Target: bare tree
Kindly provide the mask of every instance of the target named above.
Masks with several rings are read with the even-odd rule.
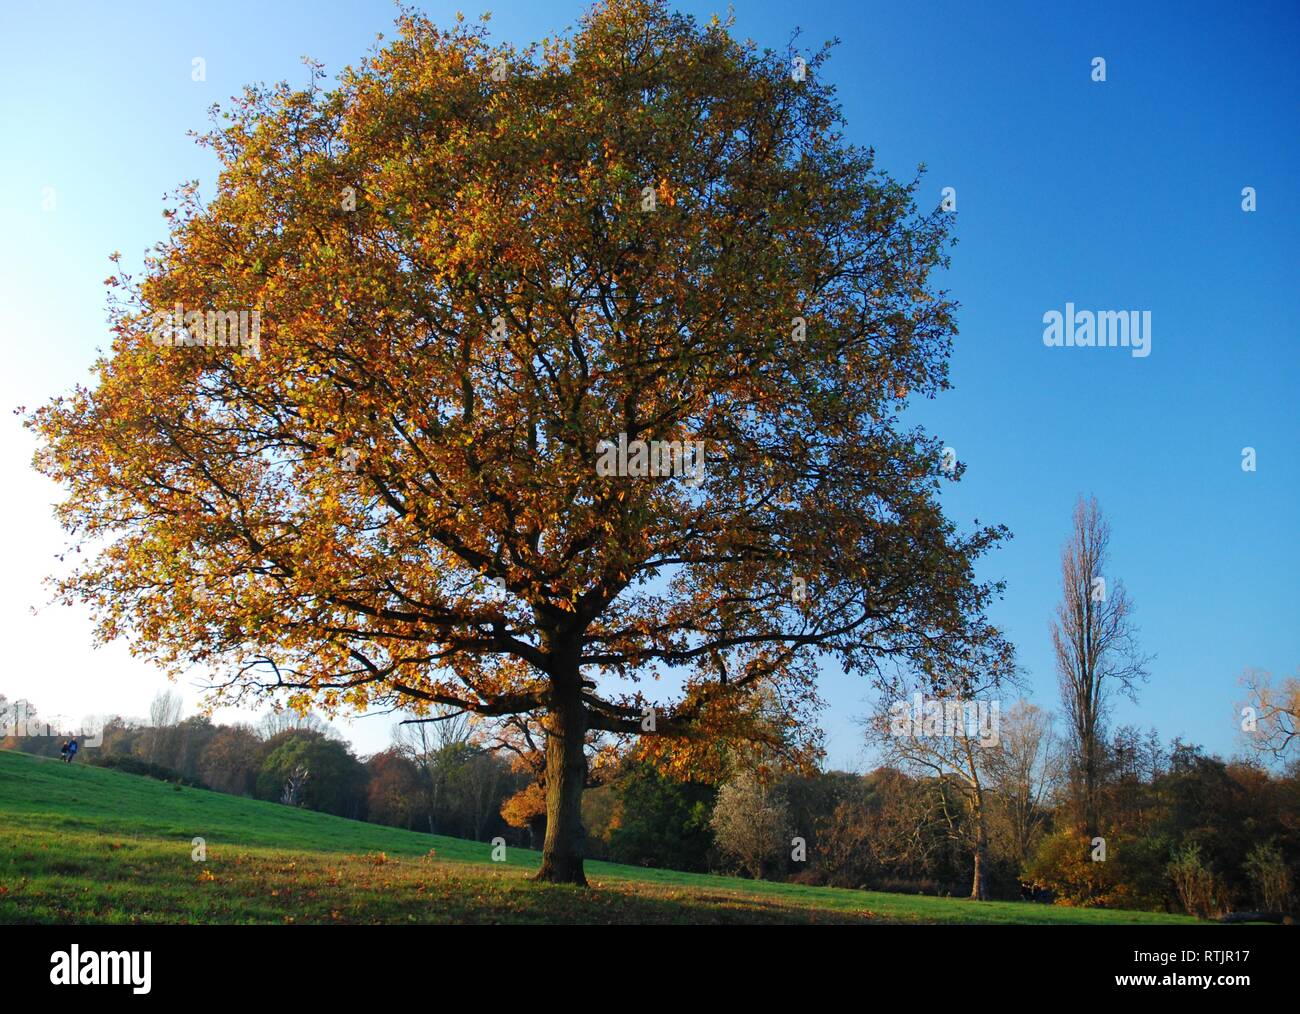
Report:
[[[393,730],[394,745],[416,765],[420,773],[422,790],[425,798],[429,834],[436,833],[438,817],[448,783],[453,772],[473,751],[469,716],[464,710],[445,705],[433,705],[430,716],[402,722]]]
[[[333,729],[313,712],[300,714],[292,710],[273,710],[267,712],[257,723],[256,731],[263,740],[268,740],[283,732],[299,730],[318,733],[334,738],[338,738]]]
[[[987,899],[987,868],[990,839],[990,767],[1000,739],[1000,702],[953,695],[921,701],[918,693],[915,705],[905,700],[890,702],[882,698],[877,712],[865,721],[868,740],[881,748],[886,763],[929,780],[949,838],[969,854],[973,863],[971,899]]]
[[[1242,719],[1242,730],[1253,751],[1282,759],[1300,743],[1300,672],[1275,685],[1271,673],[1257,668],[1246,668],[1239,682],[1247,689],[1248,700],[1239,709]]]
[[[754,879],[761,879],[765,865],[782,854],[790,841],[789,816],[785,801],[778,791],[764,784],[755,771],[742,767],[719,791],[711,822],[719,849],[735,858]]]
[[[183,702],[179,694],[169,689],[156,694],[150,706],[150,729],[148,739],[149,762],[171,764],[174,759],[171,755],[170,747],[174,738],[173,730],[179,723],[183,708]]]
[[[394,730],[394,740],[396,745],[418,750],[423,753],[434,753],[443,748],[469,743],[472,737],[472,730],[469,712],[447,705],[432,705],[429,715],[415,719],[404,720]]]
[[[1062,760],[1050,713],[1024,700],[1016,703],[1002,718],[999,748],[988,756],[991,781],[997,795],[999,820],[996,824],[1001,850],[1023,868],[1031,856],[1036,841],[1050,814],[1052,798],[1061,781]]]
[[[287,774],[281,794],[281,804],[298,807],[303,805],[303,791],[310,774],[309,770],[306,766],[298,765]]]
[[[484,751],[475,754],[460,770],[464,785],[468,814],[472,823],[474,840],[484,840],[488,822],[498,813],[501,796],[501,784],[508,769],[504,761],[494,754]]]
[[[1070,725],[1074,755],[1081,784],[1082,822],[1090,838],[1098,832],[1098,798],[1103,751],[1102,728],[1110,694],[1115,688],[1136,701],[1136,686],[1147,679],[1146,663],[1151,660],[1138,652],[1133,616],[1134,608],[1121,582],[1106,577],[1111,530],[1094,497],[1086,500],[1081,495],[1074,508],[1071,534],[1061,551],[1062,595],[1052,627],[1053,644],[1064,709]]]
[[[150,707],[150,724],[156,728],[169,728],[178,724],[183,710],[183,703],[180,695],[170,689],[158,693],[154,698]]]

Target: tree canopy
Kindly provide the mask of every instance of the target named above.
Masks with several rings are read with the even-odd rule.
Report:
[[[58,514],[73,535],[102,547],[58,587],[95,608],[103,638],[129,636],[136,651],[173,671],[210,666],[226,699],[263,690],[329,710],[446,705],[484,716],[533,715],[546,731],[548,832],[543,877],[582,881],[578,800],[591,734],[642,736],[643,755],[680,774],[712,756],[727,738],[764,735],[813,751],[816,665],[826,655],[882,684],[908,672],[939,686],[964,667],[998,670],[1010,653],[983,613],[998,587],[976,580],[973,561],[1007,533],[995,526],[962,533],[940,510],[941,442],[899,418],[906,404],[945,389],[956,308],[931,277],[945,262],[950,216],[916,209],[917,179],[899,183],[875,166],[872,152],[847,143],[822,49],[795,59],[734,39],[725,21],[702,25],[654,0],[611,0],[594,8],[569,35],[516,51],[465,20],[444,28],[404,11],[396,35],[330,85],[317,65],[306,88],[251,86],[201,139],[221,161],[214,195],[184,185],[141,278],[114,274],[114,337],[92,384],[39,408],[28,420],[44,440],[37,465],[69,490]],[[597,466],[612,444],[701,449],[697,473],[622,475]],[[256,341],[222,342],[211,322],[252,320]]]

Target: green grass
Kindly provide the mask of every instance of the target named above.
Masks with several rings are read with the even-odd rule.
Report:
[[[538,852],[509,848],[505,862],[492,863],[490,844],[405,831],[192,788],[183,788],[120,772],[0,751],[0,923],[286,923],[344,922],[349,923],[1019,923],[1164,924],[1194,922],[1190,918],[1154,913],[1080,909],[1012,902],[985,902],[795,885],[588,862],[589,890],[532,883],[528,876],[540,859]],[[207,841],[207,862],[191,860],[193,838]]]

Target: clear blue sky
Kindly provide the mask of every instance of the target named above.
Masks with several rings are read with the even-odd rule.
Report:
[[[1113,568],[1138,604],[1143,647],[1158,656],[1139,706],[1121,705],[1115,716],[1230,753],[1235,749],[1236,676],[1249,664],[1287,675],[1300,665],[1299,547],[1300,437],[1297,275],[1300,258],[1300,5],[1293,3],[781,3],[736,2],[737,34],[782,49],[796,25],[810,44],[835,36],[843,43],[826,71],[839,86],[852,140],[876,147],[880,165],[901,176],[927,163],[923,199],[938,204],[943,186],[957,190],[956,248],[946,284],[963,306],[952,374],[955,390],[915,415],[956,450],[969,472],[947,500],[956,519],[1006,522],[1016,537],[983,568],[1009,585],[995,614],[1018,644],[1032,698],[1050,707],[1058,700],[1047,627],[1058,592],[1058,556],[1076,493],[1095,493],[1113,522]],[[184,135],[207,126],[207,109],[254,80],[305,80],[300,55],[319,57],[333,73],[390,29],[395,7],[381,0],[125,3],[8,4],[0,44],[0,300],[5,320],[0,406],[35,405],[82,379],[96,347],[106,343],[102,285],[114,249],[129,268],[163,232],[161,194],[186,178],[200,178],[210,194],[214,166]],[[28,470],[31,442],[7,411],[0,437],[7,570],[0,605],[10,659],[0,689],[74,718],[93,712],[143,713],[162,680],[116,647],[90,652],[87,617],[74,609],[27,613],[62,541],[47,512],[54,490]],[[1151,310],[1154,351],[1143,360],[1118,349],[1044,348],[1042,315],[1069,302],[1088,310]],[[572,25],[584,4],[528,1],[492,5],[494,34],[522,43]],[[828,673],[830,760],[841,767],[861,762],[853,716],[865,711],[866,688]],[[364,752],[385,746],[390,720],[376,718],[343,728]],[[423,4],[434,20],[451,20],[455,5]],[[1258,211],[1242,212],[1241,189],[1256,188]],[[1257,449],[1257,472],[1239,466],[1243,446]],[[724,6],[681,3],[703,20]],[[206,82],[191,81],[192,58],[206,60]],[[1095,56],[1106,59],[1106,82],[1090,80]]]

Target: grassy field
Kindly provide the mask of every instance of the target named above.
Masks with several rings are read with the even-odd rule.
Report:
[[[1138,912],[1087,910],[1012,902],[983,902],[771,883],[589,862],[589,890],[532,883],[527,877],[539,862],[538,852],[510,848],[505,862],[492,862],[489,844],[420,834],[202,790],[174,786],[138,776],[0,751],[0,923],[564,923],[1016,923],[1169,924],[1195,921],[1184,917]],[[192,860],[192,839],[206,839],[207,862]]]

